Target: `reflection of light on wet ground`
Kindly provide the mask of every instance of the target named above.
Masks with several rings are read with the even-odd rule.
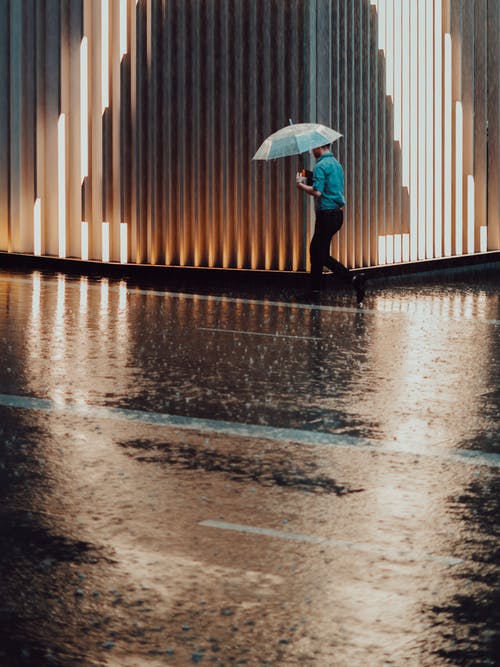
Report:
[[[33,275],[32,305],[32,321],[34,326],[39,322],[40,312],[40,304],[41,282],[41,277],[39,272],[34,272]]]
[[[407,292],[400,297],[392,293],[387,296],[378,295],[374,300],[375,307],[366,312],[372,312],[399,314],[405,314],[417,317],[429,317],[438,318],[445,321],[454,320],[476,321],[499,325],[498,312],[492,309],[491,303],[486,292],[478,290],[473,293],[460,294],[444,293],[425,295],[427,294],[419,294],[414,298],[410,298]]]
[[[88,288],[89,290],[88,280],[85,276],[80,279],[80,292],[79,311],[82,316],[87,313],[88,297]]]
[[[486,389],[490,334],[495,329],[487,328],[481,329],[481,344],[478,346],[478,329],[470,326],[460,327],[459,323],[468,318],[480,318],[485,316],[485,295],[480,293],[476,298],[473,294],[424,297],[415,304],[410,304],[394,298],[391,305],[388,299],[382,299],[380,306],[383,311],[390,306],[397,309],[405,308],[415,316],[393,326],[384,319],[374,319],[374,334],[369,347],[370,363],[379,369],[379,379],[371,386],[370,399],[364,411],[379,416],[386,440],[395,440],[402,446],[407,442],[412,451],[441,443],[461,441],[466,433],[473,427],[478,413],[477,398]],[[468,378],[464,377],[464,368],[468,368]]]
[[[286,637],[292,647],[307,646],[313,664],[328,665],[334,645],[346,665],[395,663],[436,664],[425,642],[434,621],[421,612],[460,589],[451,577],[474,565],[475,553],[456,535],[465,525],[474,537],[475,526],[456,509],[471,482],[499,475],[500,453],[466,449],[470,427],[491,428],[478,397],[497,390],[497,297],[482,290],[429,290],[429,294],[391,291],[371,296],[368,310],[342,306],[342,298],[323,305],[130,289],[122,282],[44,278],[0,277],[0,333],[13,344],[20,380],[9,378],[0,398],[1,413],[41,426],[37,455],[45,460],[47,511],[61,514],[84,539],[109,548],[115,572],[121,569],[124,596],[137,584],[137,599],[144,600],[144,581],[162,599],[161,618],[171,618],[171,603],[187,603],[196,616],[201,596],[212,606],[211,582],[240,609],[255,608],[254,623],[267,607],[261,644],[284,637],[275,613],[302,618],[309,633],[298,639]],[[342,497],[305,490],[305,482],[324,475],[353,490]],[[276,576],[264,597],[241,587],[249,571]],[[279,474],[284,461],[302,481],[304,488],[285,486]],[[250,475],[241,461],[249,461],[268,476]],[[235,460],[245,470],[245,480],[231,476]],[[120,609],[136,621],[134,600]],[[225,565],[235,586],[228,594]],[[186,596],[183,586],[198,577]]]

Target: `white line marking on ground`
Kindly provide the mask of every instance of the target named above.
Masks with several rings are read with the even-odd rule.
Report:
[[[198,330],[202,331],[227,333],[248,335],[261,336],[276,338],[296,339],[303,340],[310,340],[319,341],[323,339],[319,337],[298,336],[281,334],[277,333],[270,333],[250,331],[238,330],[215,328],[202,327],[198,327]]]
[[[401,561],[428,561],[441,563],[447,565],[457,565],[463,563],[463,559],[435,555],[365,543],[359,543],[331,538],[318,537],[299,533],[287,532],[245,525],[212,520],[206,520],[199,523],[201,526],[268,537],[320,545],[361,552]]]
[[[370,451],[382,454],[392,453],[444,460],[473,465],[483,465],[495,468],[500,466],[500,454],[472,450],[440,449],[432,447],[426,450],[395,442],[379,442],[351,436],[312,430],[293,429],[215,420],[128,409],[102,407],[82,403],[60,402],[30,397],[0,394],[0,406],[22,409],[44,411],[74,415],[96,420],[104,419],[161,425],[183,429],[253,438],[295,443],[311,446],[320,446],[356,449],[362,451]]]

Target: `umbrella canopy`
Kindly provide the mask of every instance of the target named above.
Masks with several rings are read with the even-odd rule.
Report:
[[[315,148],[331,143],[341,137],[342,135],[333,129],[323,125],[314,123],[303,123],[286,126],[268,137],[262,144],[253,157],[253,160],[269,160],[287,156],[295,155],[307,152]]]

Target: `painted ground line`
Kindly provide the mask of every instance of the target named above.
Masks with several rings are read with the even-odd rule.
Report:
[[[322,446],[375,452],[381,454],[390,453],[456,462],[473,465],[482,465],[494,468],[500,467],[500,454],[472,450],[440,449],[435,448],[427,450],[395,442],[378,442],[363,438],[314,430],[293,429],[183,416],[121,408],[114,408],[31,397],[0,394],[0,406],[39,411],[45,411],[79,416],[95,420],[104,419],[133,422],[227,435],[294,443],[310,446]]]
[[[425,561],[435,562],[450,566],[463,563],[463,559],[428,554],[412,550],[401,549],[363,543],[359,543],[331,538],[326,538],[298,533],[279,531],[277,530],[213,520],[206,520],[199,523],[201,526],[230,531],[286,540],[319,545],[360,552],[406,562]]]
[[[214,328],[202,327],[198,327],[198,331],[205,331],[210,332],[239,334],[270,337],[275,338],[295,339],[304,340],[308,340],[319,341],[323,339],[319,337],[299,336],[288,335],[276,333],[270,333],[250,331],[238,330],[226,329]]]
[[[140,289],[126,285],[127,294],[133,295],[137,294],[153,296],[206,301],[220,303],[229,303],[276,307],[303,310],[313,310],[329,312],[358,313],[367,315],[394,316],[401,316],[410,317],[423,315],[416,311],[405,312],[401,311],[392,311],[381,309],[375,309],[324,305],[318,304],[309,304],[289,301],[287,302],[267,300],[248,299],[241,297],[231,297],[192,293]],[[452,322],[479,323],[500,326],[500,319],[483,319],[471,317],[450,316],[442,319]],[[22,278],[15,276],[11,278],[6,278],[0,275],[0,282],[12,282],[33,283],[33,278]],[[87,282],[87,288],[96,291],[101,290],[101,283]],[[80,289],[80,281],[69,280],[64,285],[76,289]],[[123,288],[119,285],[112,284],[109,289],[113,292],[118,292]],[[42,276],[46,282],[55,282],[58,278]]]

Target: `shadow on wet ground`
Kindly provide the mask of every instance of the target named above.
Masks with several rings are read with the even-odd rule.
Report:
[[[269,455],[264,460],[258,461],[250,458],[182,445],[135,440],[117,443],[121,446],[139,452],[134,454],[136,461],[159,464],[166,464],[173,467],[209,472],[224,473],[231,481],[251,482],[269,486],[274,485],[315,493],[333,493],[339,496],[358,492],[363,489],[351,489],[338,483],[333,479],[322,475],[316,476],[310,474],[319,467],[312,460],[307,463],[307,470],[296,466],[292,461],[285,460],[273,461]]]

